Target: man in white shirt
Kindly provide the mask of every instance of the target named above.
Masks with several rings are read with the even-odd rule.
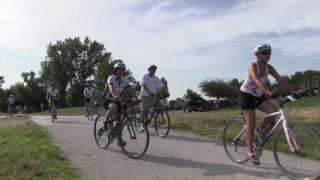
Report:
[[[92,86],[91,84],[88,84],[86,88],[84,90],[85,103],[86,107],[86,113],[87,115],[85,116],[88,116],[88,111],[90,102],[91,102],[95,95],[95,90]]]
[[[7,100],[8,108],[8,112],[10,115],[14,113],[15,105],[15,96],[11,94]]]
[[[161,81],[155,74],[157,67],[156,65],[150,65],[148,68],[148,73],[144,75],[140,83],[141,85],[141,90],[139,95],[142,101],[141,104],[141,114],[140,119],[144,120],[144,115],[146,111],[150,109],[156,102],[156,96],[157,90],[162,88],[165,86],[164,85]]]

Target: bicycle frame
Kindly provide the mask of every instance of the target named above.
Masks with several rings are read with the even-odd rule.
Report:
[[[282,121],[282,127],[284,130],[286,137],[286,139],[291,151],[294,152],[299,152],[300,148],[298,144],[295,139],[294,135],[290,128],[288,124],[288,110],[284,108],[280,108],[280,110],[276,112],[265,115],[261,117],[261,119],[265,119],[267,118],[276,116],[280,115],[279,119],[277,121],[270,131],[267,134],[265,139],[262,143],[261,145],[262,147],[265,143],[272,135],[278,127]]]

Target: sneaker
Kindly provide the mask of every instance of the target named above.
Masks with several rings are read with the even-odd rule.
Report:
[[[140,129],[141,131],[145,130],[144,124],[142,122],[141,125]]]
[[[258,157],[255,157],[257,156],[253,153],[248,153],[249,162],[250,162],[255,165],[260,165],[260,161]]]
[[[119,139],[117,144],[119,145],[117,146],[125,146],[127,143],[123,140],[120,141]]]

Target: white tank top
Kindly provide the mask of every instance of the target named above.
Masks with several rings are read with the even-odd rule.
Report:
[[[262,90],[258,87],[256,83],[249,73],[248,71],[246,77],[246,78],[244,82],[240,88],[241,91],[247,93],[248,93],[256,97],[259,97],[264,94]],[[255,63],[257,68],[257,71],[260,77],[260,80],[264,83],[266,83],[268,81],[268,77],[269,73],[268,65],[267,65],[265,74],[261,75],[260,74],[260,70],[259,66],[256,61]]]

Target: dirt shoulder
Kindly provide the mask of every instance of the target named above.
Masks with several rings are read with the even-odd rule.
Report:
[[[15,126],[27,124],[25,123],[30,122],[30,117],[25,115],[13,115],[15,116],[0,118],[0,128],[7,127],[11,127]]]

